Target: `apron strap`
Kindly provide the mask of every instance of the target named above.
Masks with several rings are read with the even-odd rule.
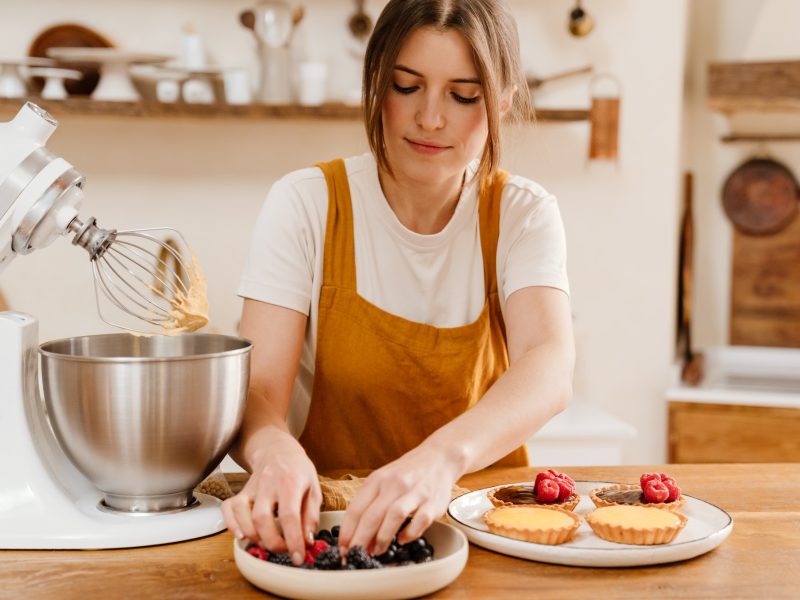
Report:
[[[350,191],[344,159],[337,159],[329,162],[321,162],[316,164],[322,171],[325,177],[328,190],[328,205],[324,251],[323,285],[333,285],[354,291],[357,289],[352,210]]]
[[[496,256],[499,234],[500,222],[500,206],[503,190],[509,175],[506,171],[498,170],[491,183],[484,188],[480,195],[479,214],[480,235],[484,268],[484,278],[487,297],[494,293],[497,293]]]

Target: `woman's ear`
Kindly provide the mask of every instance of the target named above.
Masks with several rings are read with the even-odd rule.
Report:
[[[502,93],[500,101],[500,115],[502,119],[508,113],[512,106],[514,96],[517,92],[517,86],[515,85],[507,89]]]

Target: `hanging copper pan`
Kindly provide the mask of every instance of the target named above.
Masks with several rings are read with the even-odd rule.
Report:
[[[798,211],[798,183],[791,171],[784,165],[770,158],[752,158],[743,163],[732,172],[724,183],[722,195],[723,206],[728,217],[741,232],[750,235],[766,235],[776,233],[785,228],[795,217]]]

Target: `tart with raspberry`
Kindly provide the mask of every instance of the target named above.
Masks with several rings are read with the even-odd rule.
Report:
[[[575,513],[556,507],[545,505],[516,505],[495,507],[484,513],[483,518],[484,522],[492,533],[519,540],[548,545],[556,545],[564,543],[570,540],[580,525],[580,519]]]
[[[687,523],[687,518],[680,513],[673,511],[661,510],[649,506],[618,504],[601,507],[586,515],[585,519],[596,535],[607,541],[618,543],[640,545],[654,545],[671,543]]]
[[[618,505],[622,505],[652,507],[676,511],[682,507],[685,501],[680,488],[675,479],[664,473],[646,473],[640,476],[640,485],[619,484],[593,489],[590,493],[590,498],[597,508]]]
[[[488,498],[495,507],[508,506],[548,506],[561,508],[567,510],[574,510],[580,501],[580,496],[576,493],[574,480],[565,474],[550,469],[537,474],[534,485],[516,484],[492,489],[487,494]]]

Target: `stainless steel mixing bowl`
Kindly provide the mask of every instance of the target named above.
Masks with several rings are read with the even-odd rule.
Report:
[[[110,509],[133,512],[149,512],[171,510],[187,506],[192,501],[192,489],[208,475],[224,456],[241,424],[249,378],[249,356],[252,344],[241,338],[211,334],[188,334],[171,337],[139,337],[123,333],[67,338],[40,345],[42,388],[50,422],[63,451],[81,472],[104,494],[104,502]]]

